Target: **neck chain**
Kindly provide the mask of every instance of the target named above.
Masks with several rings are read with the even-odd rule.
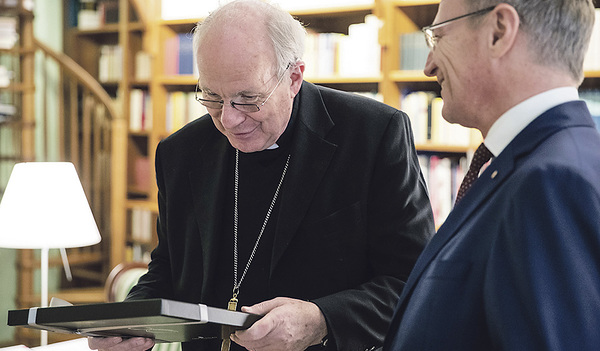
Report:
[[[288,155],[280,180],[268,210],[264,221],[250,256],[240,279],[237,279],[238,275],[238,191],[239,169],[239,150],[236,149],[235,169],[234,206],[234,246],[233,271],[234,275],[233,288],[233,295],[228,304],[228,310],[236,311],[238,302],[237,298],[241,284],[244,279],[257,250],[258,246],[271,214],[289,165],[290,155]],[[221,351],[230,351],[230,340],[229,335],[235,331],[234,329],[224,326],[222,330],[222,338]]]
[[[239,150],[236,149],[235,170],[234,205],[234,225],[233,229],[234,233],[234,257],[233,268],[234,274],[233,295],[233,299],[237,299],[239,293],[239,289],[244,278],[255,255],[261,238],[263,234],[278,196],[281,187],[289,165],[290,155],[288,155],[281,177],[266,215],[263,224],[242,275],[238,282],[238,204],[239,170]]]

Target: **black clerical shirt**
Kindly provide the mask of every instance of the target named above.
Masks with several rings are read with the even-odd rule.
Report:
[[[290,153],[293,136],[295,118],[298,103],[296,98],[290,121],[286,129],[277,141],[278,148],[251,153],[239,152],[238,221],[238,249],[237,280],[241,278],[259,234],[283,172],[287,158]],[[238,299],[238,311],[241,306],[249,306],[275,297],[269,289],[269,277],[276,224],[278,216],[280,192],[249,269],[241,284]],[[222,230],[218,248],[219,254],[215,285],[215,301],[218,307],[227,308],[228,301],[232,298],[233,280],[233,235],[235,149],[231,148],[227,156],[229,165],[227,188],[224,193],[225,199],[224,203],[226,216],[222,220]],[[243,350],[233,343],[231,350]]]

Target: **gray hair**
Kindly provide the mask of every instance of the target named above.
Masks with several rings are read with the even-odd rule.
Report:
[[[502,3],[506,3],[514,7],[520,16],[520,30],[527,35],[529,45],[532,49],[538,61],[543,64],[563,69],[570,73],[575,80],[581,83],[584,77],[583,68],[583,62],[588,46],[595,18],[595,12],[592,0],[509,0],[500,2],[496,0],[465,0],[468,11],[474,11]]]
[[[198,22],[193,32],[193,49],[195,57],[195,62],[198,63],[198,53],[204,37],[213,24],[222,21],[236,21],[242,16],[246,15],[253,16],[258,21],[263,21],[269,38],[271,39],[275,54],[276,64],[276,72],[278,76],[284,72],[290,63],[293,64],[302,59],[304,50],[306,31],[302,24],[288,13],[277,6],[273,5],[261,0],[234,0],[210,13],[208,17],[202,21]],[[247,13],[249,10],[251,14]]]

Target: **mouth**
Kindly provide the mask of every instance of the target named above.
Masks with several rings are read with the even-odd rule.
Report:
[[[238,139],[242,139],[246,138],[252,134],[258,127],[257,125],[256,127],[248,131],[240,132],[231,132],[232,136]]]

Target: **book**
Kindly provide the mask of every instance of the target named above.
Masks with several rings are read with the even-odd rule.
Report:
[[[400,35],[400,59],[399,66],[401,70],[417,70],[421,71],[424,69],[429,52],[429,49],[427,45],[422,32],[418,31],[416,32],[405,33]]]
[[[193,46],[192,35],[189,33],[180,33],[177,35],[178,39],[178,74],[183,75],[190,75],[194,73],[193,66],[194,68],[193,51]]]
[[[130,92],[130,104],[129,127],[130,131],[137,132],[151,130],[152,126],[152,101],[150,95],[147,91],[140,89],[132,89]]]
[[[419,153],[418,158],[422,173],[426,183],[434,216],[434,220],[436,228],[440,227],[446,219],[454,204],[458,189],[466,172],[468,162],[466,155],[461,153],[453,154],[450,153],[443,156],[430,153],[425,154]]]
[[[59,306],[55,307],[37,307],[26,309],[12,310],[8,311],[8,325],[39,329],[60,333],[105,337],[109,336],[153,338],[157,343],[168,342],[183,342],[204,339],[217,339],[227,335],[222,335],[222,328],[228,330],[247,329],[262,316],[212,307],[202,304],[197,304],[164,299],[149,299],[122,302]]]
[[[466,147],[475,143],[473,141],[479,139],[472,129],[466,128],[458,124],[452,124],[446,121],[442,116],[443,100],[435,96],[434,92],[415,91],[404,94],[401,98],[401,109],[409,115],[415,141],[415,144],[424,144],[428,143],[440,145],[455,146],[462,146]]]

